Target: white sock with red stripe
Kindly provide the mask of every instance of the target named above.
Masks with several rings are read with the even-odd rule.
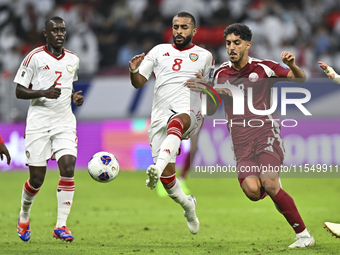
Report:
[[[173,156],[177,153],[180,146],[181,141],[181,137],[184,129],[184,125],[181,119],[177,117],[173,117],[168,124],[167,131],[167,135],[166,139],[162,142],[160,149],[160,152],[155,165],[156,165],[160,172],[161,174],[165,168],[168,164]]]
[[[27,222],[29,219],[31,207],[35,198],[37,194],[40,189],[40,187],[38,188],[34,188],[30,183],[30,179],[28,179],[25,183],[23,187],[23,189],[21,201],[20,220],[22,222]]]
[[[60,176],[60,180],[58,186],[57,196],[58,204],[58,213],[56,227],[61,227],[66,226],[66,222],[71,209],[74,193],[75,188],[74,181],[74,177],[66,177]]]
[[[165,177],[160,177],[160,180],[169,196],[171,198],[176,202],[180,204],[185,211],[192,209],[194,205],[191,200],[189,200],[187,195],[184,192],[181,187],[180,183],[176,177],[174,173],[173,175]]]

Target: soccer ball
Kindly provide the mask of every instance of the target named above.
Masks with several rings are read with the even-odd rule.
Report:
[[[92,158],[90,160],[88,164],[88,171],[90,175],[95,181],[102,182],[109,182],[115,179],[119,172],[119,165],[118,161],[114,155],[108,152],[99,152],[95,154],[94,154]]]

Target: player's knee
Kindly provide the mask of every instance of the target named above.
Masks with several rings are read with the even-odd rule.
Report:
[[[73,177],[74,175],[74,166],[72,165],[67,165],[69,166],[64,166],[64,167],[60,169],[60,175],[64,177]]]
[[[260,200],[260,191],[248,191],[244,193],[246,194],[246,196],[252,201],[256,201]]]
[[[246,196],[252,201],[256,201],[260,200],[261,196],[261,184],[259,179],[257,178],[245,178],[242,183],[241,186],[242,189]]]
[[[43,174],[34,174],[36,175],[31,175],[30,178],[30,184],[36,189],[40,188],[42,185],[44,181],[45,175]]]
[[[256,186],[252,185],[252,186],[250,185],[246,185],[248,186],[242,187],[242,188],[246,196],[252,201],[256,201],[260,200],[261,196],[261,194],[260,189]]]
[[[269,195],[274,196],[276,195],[280,188],[280,183],[279,185],[278,179],[271,179],[267,178],[269,179],[261,179],[262,186],[263,186],[265,190]]]

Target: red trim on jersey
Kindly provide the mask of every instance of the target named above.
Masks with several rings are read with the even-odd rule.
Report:
[[[74,52],[71,51],[64,48],[65,53],[66,52],[74,55],[77,56]]]
[[[174,44],[172,44],[172,47],[176,49],[177,50],[182,51],[190,49],[194,47],[195,46],[197,45],[193,44],[190,46],[186,47],[182,49],[176,48],[178,47]]]
[[[1,135],[0,136],[0,144],[4,144],[4,141]]]
[[[25,58],[23,64],[24,67],[25,65],[27,68],[30,61],[34,54],[38,53],[39,52],[43,51],[43,46],[42,46],[40,47],[39,47],[30,52]]]
[[[66,49],[62,48],[63,53],[58,57],[54,55],[47,51],[46,46],[47,45],[43,46],[44,51],[52,57],[58,60],[61,60],[65,55],[65,50]]]

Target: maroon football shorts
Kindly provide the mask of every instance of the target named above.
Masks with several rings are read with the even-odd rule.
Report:
[[[284,153],[283,142],[280,134],[275,131],[275,129],[271,129],[263,133],[261,132],[259,136],[255,137],[246,144],[239,145],[234,143],[234,152],[236,157],[236,161],[239,183],[240,181],[240,185],[244,179],[249,176],[252,175],[259,177],[262,170],[266,169],[268,170],[271,168],[275,170],[279,170],[283,161],[284,157]],[[261,153],[261,161],[259,161],[259,156]]]

